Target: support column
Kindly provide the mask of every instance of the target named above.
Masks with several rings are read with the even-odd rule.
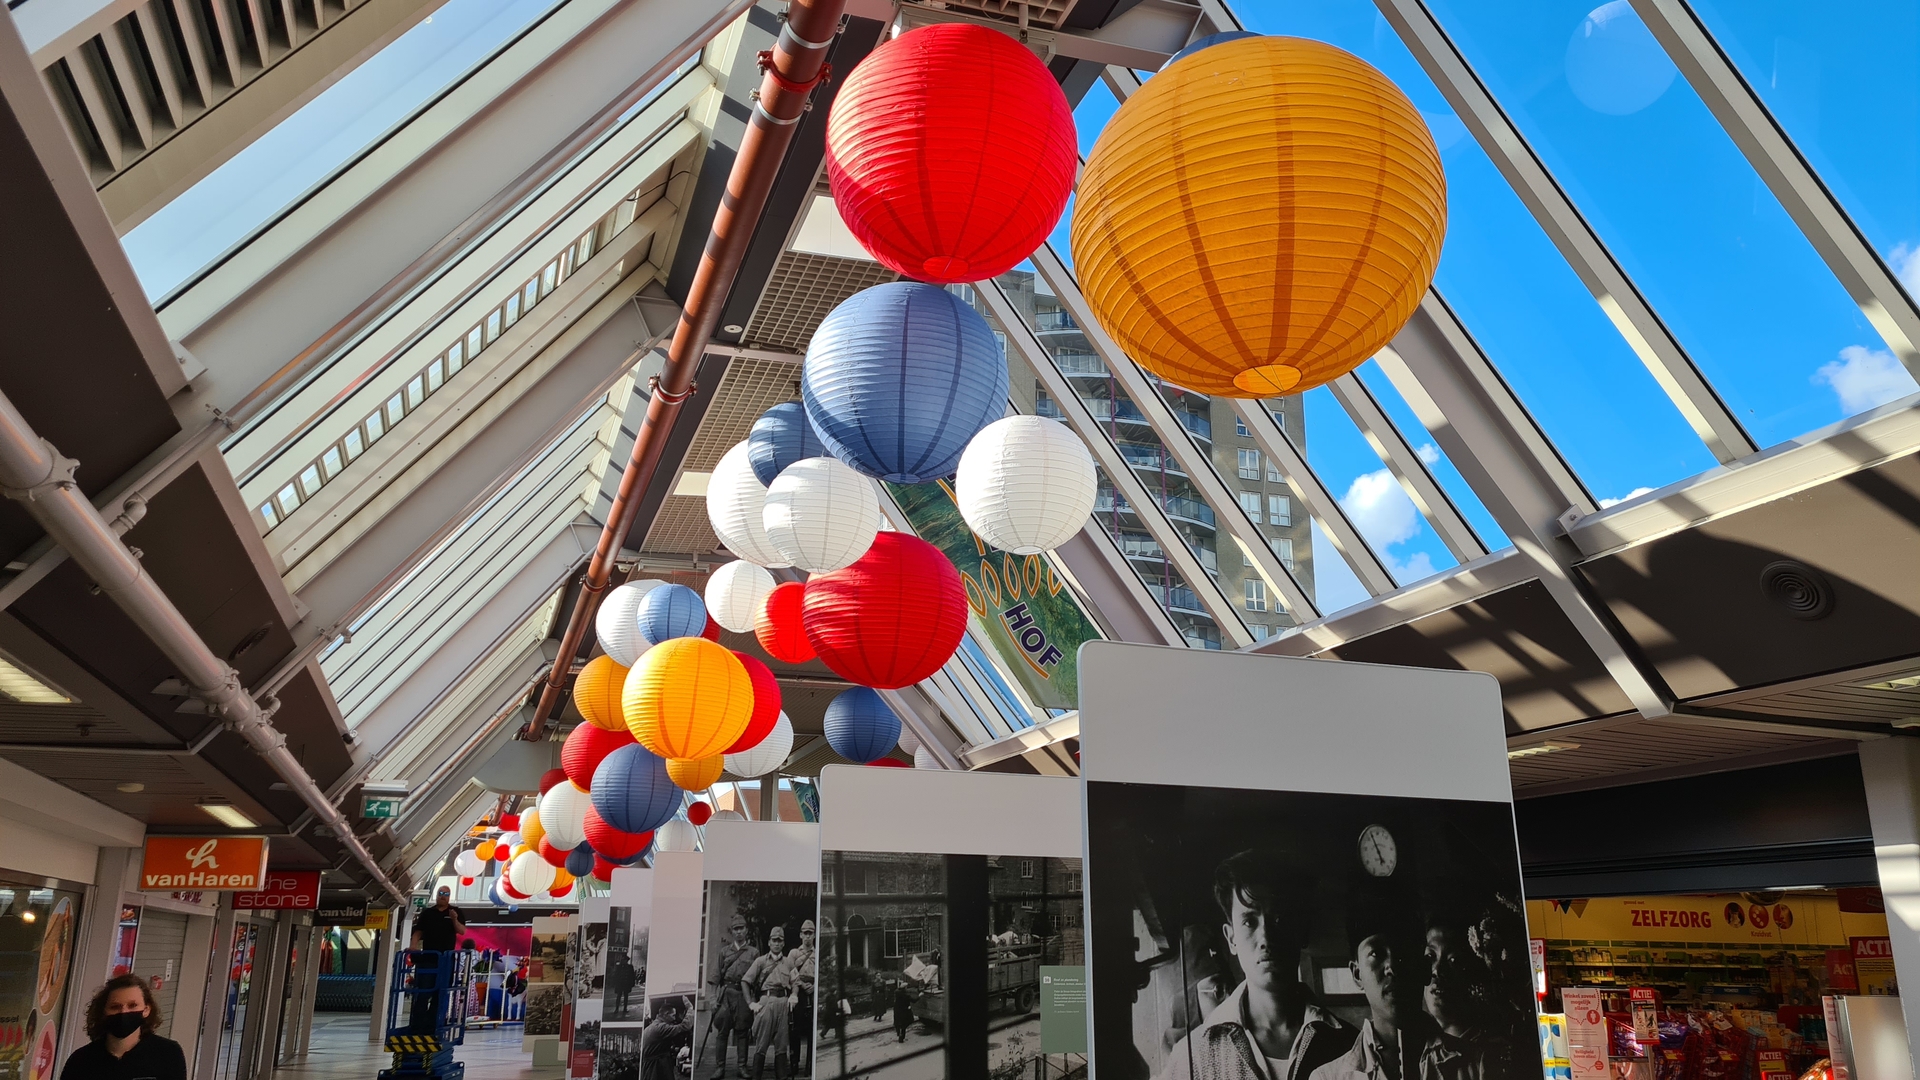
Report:
[[[301,952],[303,958],[300,997],[301,1005],[295,1037],[289,1042],[288,1060],[305,1061],[310,1051],[312,1028],[317,1005],[318,980],[320,973],[319,946],[322,929],[310,924],[304,927]]]
[[[275,913],[269,925],[272,930],[269,941],[256,949],[252,984],[249,992],[248,1021],[241,1051],[241,1070],[236,1080],[262,1080],[272,1074],[286,981],[288,956],[291,944],[292,921],[288,912]]]
[[[75,951],[68,986],[68,998],[58,1043],[61,1057],[87,1042],[84,1013],[91,995],[111,977],[122,897],[130,882],[136,884],[141,848],[102,847],[98,849],[93,885],[84,892],[79,922],[75,929]]]
[[[374,978],[373,1002],[370,1012],[369,1043],[383,1044],[387,1023],[387,1012],[391,983],[393,944],[401,915],[399,911],[390,912],[389,926],[396,929],[376,931],[370,955]]]
[[[233,960],[233,945],[237,920],[231,893],[219,893],[219,908],[214,919],[206,989],[201,1005],[199,1042],[190,1075],[195,1080],[213,1080],[218,1065],[227,998],[229,993]]]
[[[1902,983],[1920,984],[1920,739],[1894,738],[1861,744],[1859,755],[1897,976]],[[1901,997],[1911,1058],[1920,1062],[1920,993],[1909,993]]]
[[[203,1031],[203,1007],[210,990],[211,976],[219,968],[208,965],[215,951],[215,915],[198,915],[188,917],[183,947],[181,966],[176,978],[177,991],[173,1011],[172,1039],[181,1046],[190,1074]]]

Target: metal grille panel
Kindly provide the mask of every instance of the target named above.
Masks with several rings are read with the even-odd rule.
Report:
[[[781,256],[747,326],[743,339],[757,347],[797,352],[804,351],[818,325],[841,301],[870,286],[897,280],[899,275],[876,262],[786,251]]]
[[[727,450],[746,437],[753,423],[768,407],[796,399],[800,365],[791,361],[761,358],[737,357],[732,360],[680,466],[683,472],[710,472]],[[720,545],[708,520],[705,498],[669,494],[649,530],[643,547],[645,551],[696,554],[710,553]]]

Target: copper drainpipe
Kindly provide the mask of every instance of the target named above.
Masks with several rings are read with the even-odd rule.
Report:
[[[570,674],[570,668],[608,586],[615,555],[634,524],[643,494],[651,484],[667,439],[683,403],[692,391],[695,371],[716,326],[812,88],[830,73],[824,61],[842,16],[845,0],[793,0],[774,48],[759,55],[764,78],[668,353],[664,369],[653,383],[650,403],[562,640],[561,646],[523,738],[531,742],[543,738],[547,719],[554,714]]]

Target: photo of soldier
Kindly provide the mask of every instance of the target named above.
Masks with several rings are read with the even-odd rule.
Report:
[[[811,998],[802,999],[800,989],[815,984],[812,926],[817,907],[817,888],[812,882],[708,881],[705,930],[691,1060],[692,1080],[781,1079],[812,1076],[810,1048],[804,1057],[795,1047],[794,1027],[812,1028]]]

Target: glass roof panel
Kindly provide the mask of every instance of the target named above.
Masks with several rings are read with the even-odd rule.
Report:
[[[1322,385],[1302,395],[1306,422],[1304,430],[1286,433],[1330,492],[1335,495],[1350,521],[1379,556],[1398,585],[1405,585],[1457,564],[1454,558],[1330,390]]]
[[[1618,497],[1636,488],[1659,486],[1711,468],[1716,462],[1623,339],[1377,9],[1365,0],[1240,0],[1232,6],[1251,30],[1315,37],[1353,52],[1390,76],[1423,112],[1440,148],[1448,182],[1449,223],[1436,285],[1570,464],[1598,497]]]
[[[444,88],[487,59],[561,0],[450,0],[205,177],[125,236],[122,243],[150,298],[168,294],[434,98]]]
[[[1920,8],[1908,0],[1857,0],[1847,6],[1845,19],[1820,6],[1793,0],[1691,0],[1691,6],[1872,244],[1899,274],[1910,294],[1920,295]]]
[[[1104,80],[1095,80],[1073,112],[1080,158],[1084,161],[1101,132],[1120,104]],[[1073,213],[1073,197],[1070,195],[1067,206],[1049,239],[1064,261],[1071,267],[1070,230]]]
[[[1370,360],[1355,371],[1395,427],[1423,459],[1431,474],[1489,552],[1510,546],[1511,542],[1449,457],[1441,448],[1376,363]]]
[[[1431,7],[1484,82],[1739,419],[1763,447],[1848,416],[1844,387],[1885,345],[1625,0],[1594,6],[1591,0],[1433,0]]]

